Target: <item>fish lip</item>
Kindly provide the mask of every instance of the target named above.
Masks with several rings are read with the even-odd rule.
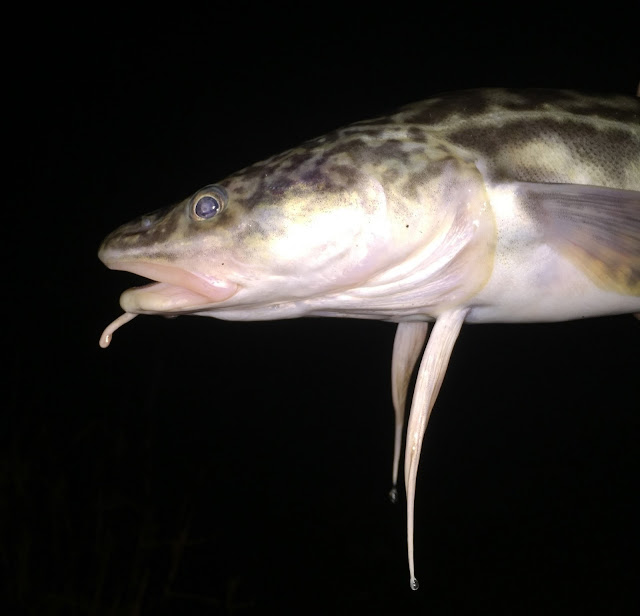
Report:
[[[112,261],[104,260],[105,265],[110,269],[129,272],[144,277],[158,284],[178,290],[182,289],[188,291],[192,297],[189,304],[184,306],[185,310],[193,311],[194,308],[200,308],[205,305],[216,304],[233,296],[238,290],[237,284],[214,277],[196,274],[175,266],[169,265],[136,261]],[[123,295],[152,290],[156,285],[152,282],[151,284],[127,290]]]

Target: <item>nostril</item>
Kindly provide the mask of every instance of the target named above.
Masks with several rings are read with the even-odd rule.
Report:
[[[131,222],[122,228],[120,232],[122,237],[126,237],[135,236],[148,230],[154,225],[154,218],[148,215],[145,215]]]

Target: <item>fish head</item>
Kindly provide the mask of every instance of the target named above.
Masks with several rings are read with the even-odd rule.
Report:
[[[469,234],[477,235],[486,207],[486,197],[476,168],[435,146],[426,140],[392,139],[378,131],[378,137],[324,136],[249,167],[201,189],[175,206],[140,217],[116,229],[103,242],[98,256],[109,268],[129,271],[153,279],[157,283],[124,291],[120,304],[126,314],[196,314],[232,320],[265,320],[306,316],[352,316],[393,320],[404,312],[422,311],[446,292],[459,284],[455,255],[468,244]],[[449,270],[427,286],[445,266]],[[468,278],[476,286],[476,273]]]

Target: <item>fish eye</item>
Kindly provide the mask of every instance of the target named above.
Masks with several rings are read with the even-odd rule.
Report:
[[[224,209],[228,199],[227,193],[221,186],[211,185],[199,191],[192,200],[191,210],[193,219],[198,220],[206,220],[212,218]]]

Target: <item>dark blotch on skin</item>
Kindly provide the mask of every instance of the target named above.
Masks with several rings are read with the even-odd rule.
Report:
[[[422,142],[426,143],[428,140],[428,135],[425,130],[414,126],[410,126],[407,131],[407,134],[410,139],[415,142]]]
[[[300,179],[307,185],[312,188],[317,188],[326,185],[327,180],[326,175],[317,167],[304,172],[300,175]]]
[[[353,137],[351,136],[340,141],[336,142],[336,144],[326,150],[326,159],[342,154],[346,154],[353,156],[357,154],[359,150],[367,146],[365,140],[360,137]]]
[[[396,139],[390,139],[381,142],[374,147],[372,153],[372,158],[377,158],[381,163],[386,159],[394,159],[404,164],[408,159],[411,153],[407,150],[406,143]]]

